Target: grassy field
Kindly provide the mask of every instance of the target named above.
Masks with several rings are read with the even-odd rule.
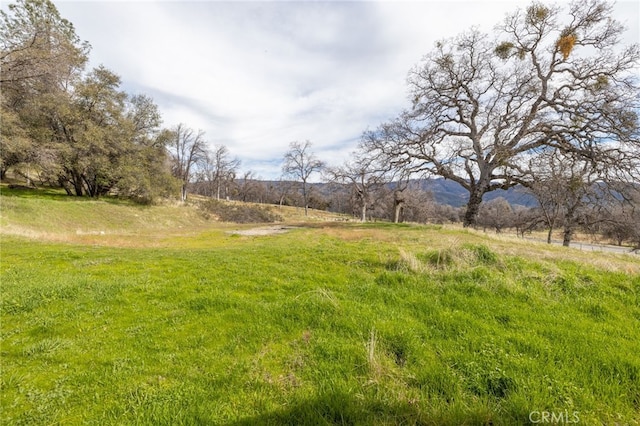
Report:
[[[256,226],[219,223],[195,207],[173,205],[141,207],[114,200],[91,201],[66,198],[55,192],[2,190],[1,301],[1,424],[229,424],[350,424],[515,425],[541,421],[545,415],[586,424],[640,424],[640,258],[625,255],[597,254],[491,237],[478,232],[432,226],[345,223],[316,212],[312,221],[303,222],[299,210],[273,209],[295,228],[278,235],[242,236],[228,231]]]

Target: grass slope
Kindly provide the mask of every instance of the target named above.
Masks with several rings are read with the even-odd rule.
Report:
[[[479,233],[434,227],[381,224],[315,223],[280,235],[249,237],[228,234],[229,225],[212,224],[184,207],[185,218],[171,213],[172,223],[139,224],[134,221],[88,242],[73,232],[64,243],[47,218],[62,218],[86,208],[82,216],[98,228],[108,229],[113,217],[97,213],[115,207],[123,215],[163,215],[161,207],[142,208],[104,201],[92,202],[32,196],[12,200],[2,196],[2,228],[40,229],[35,239],[8,233],[2,234],[1,283],[1,424],[349,424],[506,425],[530,423],[530,412],[577,413],[582,424],[638,424],[640,420],[640,264],[637,258],[602,254],[596,259],[572,250],[487,238]],[[39,212],[45,207],[50,214],[36,219],[23,218],[21,211]],[[148,231],[159,232],[163,229],[167,236],[159,243]],[[122,234],[136,235],[123,246]]]

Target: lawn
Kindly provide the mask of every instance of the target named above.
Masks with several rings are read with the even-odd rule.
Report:
[[[140,207],[107,201],[90,202],[4,193],[1,263],[1,424],[344,424],[509,425],[536,422],[546,413],[587,424],[640,424],[640,260],[631,256],[581,253],[574,250],[489,237],[477,232],[432,226],[314,222],[274,236],[240,236],[226,232],[234,226],[212,222],[185,207]],[[47,217],[63,217],[70,205],[87,211],[76,218],[87,232],[105,228],[105,233],[90,236],[71,232],[75,225],[63,225],[57,231]],[[131,220],[117,228],[112,208]],[[155,224],[139,225],[135,215],[156,217]],[[32,225],[24,212],[40,220]]]

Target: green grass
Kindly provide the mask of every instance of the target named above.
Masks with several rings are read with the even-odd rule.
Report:
[[[161,230],[165,231],[190,229],[196,226],[200,226],[207,221],[201,212],[178,205],[146,206],[133,204],[131,201],[105,197],[97,200],[79,197],[71,197],[54,190],[37,191],[33,190],[9,189],[3,186],[1,190],[2,196],[1,200],[2,216],[0,223],[8,231],[15,234],[25,234],[46,239],[68,239],[77,236],[90,236],[112,234],[133,234],[150,233]]]
[[[248,237],[226,234],[227,226],[198,221],[183,234],[175,226],[165,223],[169,237],[160,245],[145,235],[123,247],[120,238],[109,234],[90,244],[73,234],[66,243],[2,234],[2,259],[0,424],[352,424],[501,425],[528,424],[531,411],[578,412],[581,424],[636,424],[640,423],[640,261],[630,256],[602,255],[596,263],[580,252],[487,238],[477,233],[436,227],[383,224],[315,224],[280,235]],[[71,201],[33,197],[9,205],[3,196],[3,226],[17,223],[16,204],[37,213],[45,206],[55,218],[68,205],[78,209],[120,209],[127,214],[161,215],[166,206],[141,208],[110,202]],[[136,232],[134,223],[122,225],[122,232]],[[53,227],[46,217],[33,227]],[[94,216],[94,223],[105,227],[109,220]]]

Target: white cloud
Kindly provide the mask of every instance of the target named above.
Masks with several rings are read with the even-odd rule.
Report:
[[[356,145],[361,132],[393,116],[406,105],[406,75],[410,68],[442,38],[451,37],[472,26],[489,31],[507,13],[530,2],[522,0],[507,1],[335,2],[228,2],[207,1],[175,2],[56,1],[62,16],[74,23],[79,36],[93,44],[92,65],[103,64],[122,76],[124,90],[149,94],[161,108],[166,126],[182,122],[191,127],[205,130],[210,143],[223,143],[242,160],[244,169],[251,169],[264,178],[275,178],[279,173],[279,163],[290,141],[310,139],[322,159],[334,164],[341,162]],[[632,30],[631,41],[638,41],[638,3],[625,1],[617,5],[620,16]]]

